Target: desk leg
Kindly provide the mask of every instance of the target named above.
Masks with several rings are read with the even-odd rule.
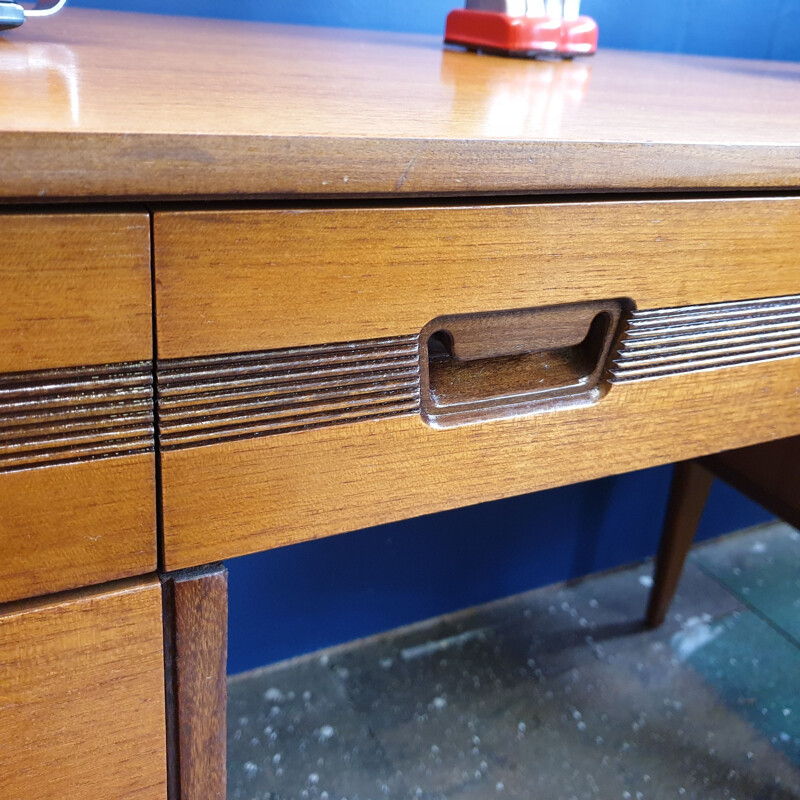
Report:
[[[226,800],[226,706],[227,696],[226,673],[227,645],[227,571],[219,565],[162,575],[164,606],[169,800]]]
[[[670,491],[665,521],[655,567],[654,581],[650,596],[646,619],[648,626],[657,627],[663,622],[676,590],[685,560],[692,542],[713,481],[713,475],[696,461],[685,461],[675,465]]]

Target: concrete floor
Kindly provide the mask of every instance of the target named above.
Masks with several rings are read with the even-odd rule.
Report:
[[[641,626],[652,566],[648,564],[526,594],[229,679],[229,800],[473,800],[489,798],[571,800],[580,798],[782,800],[800,797],[800,532],[775,523],[700,546],[693,551],[667,623],[655,632]]]

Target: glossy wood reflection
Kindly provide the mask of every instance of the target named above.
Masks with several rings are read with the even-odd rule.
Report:
[[[560,63],[502,59],[443,49],[440,38],[142,15],[127,16],[68,8],[55,19],[26,25],[3,39],[0,60],[5,102],[0,110],[0,141],[7,153],[0,196],[14,198],[125,196],[444,194],[588,190],[800,186],[800,65],[603,51],[589,62]]]

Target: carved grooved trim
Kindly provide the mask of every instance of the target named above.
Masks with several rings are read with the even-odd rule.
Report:
[[[154,447],[153,380],[151,360],[98,366],[86,366],[14,373],[0,374],[0,473],[10,471],[153,451]]]
[[[159,412],[159,443],[165,451],[229,440],[258,437],[340,424],[420,413],[419,336],[407,336],[199,358],[160,360],[157,365],[157,400]]]
[[[615,384],[650,379],[689,372],[711,370],[800,356],[800,294],[782,297],[634,312],[611,369],[611,382]]]

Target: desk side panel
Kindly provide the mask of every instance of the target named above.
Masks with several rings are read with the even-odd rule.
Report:
[[[88,798],[124,800],[166,800],[166,746],[161,589],[153,579],[60,597],[45,603],[28,601],[0,609],[0,705],[3,735],[0,739],[0,797],[18,800],[84,800]]]

